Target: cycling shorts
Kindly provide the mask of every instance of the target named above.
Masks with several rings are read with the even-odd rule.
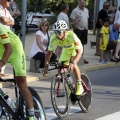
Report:
[[[22,43],[18,43],[20,44],[16,44],[14,47],[14,49],[12,49],[12,53],[9,58],[7,62],[7,63],[11,63],[11,65],[12,65],[15,72],[15,76],[26,76],[26,60],[24,52],[22,45]],[[2,58],[2,55],[4,54],[0,54],[0,58]],[[5,51],[1,52],[4,53],[4,52]],[[19,50],[18,48],[19,46]]]
[[[70,59],[72,56],[76,56],[76,50],[74,49],[69,49],[63,48],[62,51],[62,53],[60,57],[59,62],[63,61],[67,61],[63,64],[68,65],[69,65]]]

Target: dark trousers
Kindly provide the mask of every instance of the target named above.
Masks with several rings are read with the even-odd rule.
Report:
[[[38,52],[37,54],[32,57],[36,60],[40,60],[40,66],[38,67],[43,68],[44,68],[45,58],[45,54],[42,52]],[[57,58],[57,57],[53,52],[50,60],[50,62],[51,62],[55,61]]]
[[[107,46],[106,50],[113,50],[112,55],[113,56],[115,54],[117,42],[109,41]]]
[[[81,41],[82,45],[88,44],[87,43],[88,30],[80,30],[76,28],[75,30],[74,28],[74,32]]]

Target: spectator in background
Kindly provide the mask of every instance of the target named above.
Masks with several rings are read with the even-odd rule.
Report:
[[[110,6],[109,5],[108,15],[110,18],[111,24],[113,24],[114,23],[115,15],[115,14],[117,10],[117,1],[115,0],[106,0],[109,2]]]
[[[63,20],[67,23],[68,27],[69,30],[69,18],[67,14],[69,10],[69,5],[67,3],[63,3],[62,5],[61,3],[61,11],[58,16],[57,18],[58,22],[59,20]]]
[[[14,20],[12,16],[11,17],[10,12],[5,8],[9,7],[10,3],[10,0],[0,0],[0,23],[1,23],[6,27],[9,29],[11,28],[9,27],[14,25]],[[3,66],[0,73],[4,73],[5,67],[6,66]]]
[[[17,5],[15,1],[14,3],[14,0],[11,0],[9,7],[7,8],[14,19],[15,23],[13,27],[12,25],[12,28],[11,28],[13,32],[16,32],[14,33],[18,34],[19,27],[19,23],[20,21],[18,16],[22,15],[21,14],[20,10],[19,10]]]
[[[10,29],[11,28],[9,27],[14,25],[14,20],[12,16],[11,17],[10,12],[5,8],[9,7],[10,3],[10,0],[0,0],[0,23],[1,23],[6,27]]]
[[[119,23],[120,25],[120,6],[119,6],[117,11],[116,11],[114,23]],[[120,33],[120,29],[119,27],[119,31]]]
[[[114,57],[116,59],[120,59],[119,53],[120,49],[120,26],[119,29],[119,35],[118,42],[116,47],[116,51]],[[120,6],[119,6],[117,11],[115,15],[115,18],[114,23],[119,23],[120,25]]]
[[[22,15],[21,14],[20,10],[19,10],[16,2],[13,1],[15,0],[11,0],[10,4],[8,8],[9,11],[11,15],[15,18],[18,16]]]
[[[120,61],[120,54],[119,56],[120,48],[120,32],[119,34],[119,38],[118,39],[116,48],[114,56],[113,55],[114,59],[115,59]]]
[[[69,5],[67,3],[63,3],[62,5],[61,3],[61,11],[58,16],[57,19],[57,21],[62,20],[63,20],[67,23],[68,27],[68,31],[69,29],[69,25],[70,27],[69,22],[69,18],[67,14],[69,10]],[[62,51],[62,47],[58,46],[57,47],[55,51],[56,54],[58,59],[59,59]]]
[[[97,34],[96,35],[96,51],[95,55],[98,56],[100,55],[100,48],[99,50],[100,42],[100,29],[102,28],[103,24],[103,20],[108,17],[107,11],[109,10],[109,2],[104,2],[103,5],[103,9],[102,9],[99,11],[96,25]]]
[[[44,19],[40,22],[39,29],[41,29],[37,31],[35,35],[35,39],[32,46],[30,53],[30,57],[31,57],[37,60],[40,60],[40,65],[38,69],[37,70],[38,72],[42,72],[42,68],[44,67],[45,56],[47,53],[47,47],[49,42],[50,34],[48,30],[49,30],[49,22],[45,19]],[[55,54],[53,53],[51,58],[51,62],[53,61],[57,58]]]
[[[112,56],[111,61],[116,62],[116,59],[114,57],[116,49],[116,47],[118,40],[119,37],[118,37],[119,23],[114,23],[116,24],[110,25],[110,29],[109,40],[106,50],[114,50],[112,52]]]
[[[109,31],[110,33],[109,26],[109,18],[105,18],[103,22],[104,22],[104,23],[100,31],[101,36],[100,39],[100,61],[98,62],[102,63],[106,63],[107,62],[104,58],[104,52],[106,49],[108,43],[109,37]]]
[[[85,0],[78,0],[78,6],[74,9],[73,10],[70,16],[71,20],[72,23],[73,21],[72,27],[73,25],[73,30],[74,32],[78,37],[80,39],[84,49],[84,45],[87,44],[88,29],[88,21],[89,15],[88,10],[89,9],[85,8]],[[90,63],[84,59],[84,63],[86,64]],[[74,21],[78,20],[78,22],[74,22]]]

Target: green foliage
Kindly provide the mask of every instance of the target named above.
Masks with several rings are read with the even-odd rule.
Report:
[[[54,13],[57,15],[60,11],[60,4],[63,3],[68,3],[70,7],[70,9],[69,13],[71,13],[72,10],[77,6],[78,2],[78,0],[27,0],[27,11],[35,12],[37,11],[42,12],[44,10],[48,9],[48,8]],[[86,0],[86,6],[89,10],[93,10],[94,9],[93,5],[94,7],[94,0]],[[18,5],[18,6],[21,11],[22,7],[21,7],[22,5],[22,0],[14,0]]]

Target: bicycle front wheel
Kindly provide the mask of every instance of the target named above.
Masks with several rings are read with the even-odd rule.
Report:
[[[28,87],[32,95],[33,101],[35,112],[35,116],[37,119],[38,120],[46,120],[45,110],[43,106],[42,101],[39,95],[38,94],[33,88],[29,87]],[[24,100],[21,94],[20,97],[20,109],[22,117],[25,118],[28,116],[27,108]]]
[[[78,101],[79,105],[81,108],[83,112],[88,112],[90,110],[92,95],[92,91],[90,79],[88,77],[86,73],[81,73],[81,78],[85,84],[83,85],[84,89],[85,90],[83,95],[80,97],[80,101]],[[88,90],[86,90],[86,88],[87,87]],[[84,86],[86,85],[86,87]]]
[[[56,78],[57,74],[53,79],[51,83],[51,99],[53,107],[54,110],[57,116],[62,119],[63,118],[64,118],[68,115],[70,106],[69,103],[69,96],[67,92],[67,85],[63,79],[61,79],[57,80]]]
[[[0,120],[12,120],[12,118],[10,114],[6,108],[1,105],[0,106]]]

